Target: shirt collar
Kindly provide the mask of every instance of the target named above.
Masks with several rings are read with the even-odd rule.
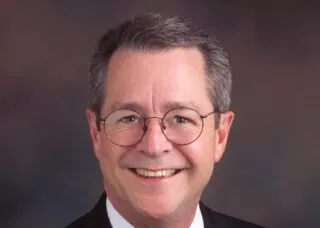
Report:
[[[135,228],[114,208],[112,204],[108,198],[106,198],[106,204],[107,214],[109,218],[110,222],[112,226],[112,227],[131,228]],[[190,228],[204,228],[204,224],[202,215],[200,209],[199,205],[198,203],[195,216],[191,225]]]

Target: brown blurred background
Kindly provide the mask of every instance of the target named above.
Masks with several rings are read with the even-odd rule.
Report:
[[[2,0],[0,4],[0,123],[1,129],[0,146],[1,154],[0,161],[1,195],[0,227],[16,227],[47,228],[62,227],[91,208],[102,190],[100,173],[91,148],[84,112],[87,102],[87,80],[86,76],[90,54],[99,37],[109,28],[137,13],[150,12],[159,12],[169,15],[180,15],[189,17],[218,38],[228,52],[233,69],[234,80],[232,109],[236,112],[236,119],[227,151],[223,160],[216,168],[213,179],[204,196],[204,201],[216,210],[270,227],[283,228],[320,227],[320,153],[319,149],[320,83],[320,12],[318,4],[308,1],[208,1],[192,1],[172,0],[160,1],[44,0],[40,1]]]

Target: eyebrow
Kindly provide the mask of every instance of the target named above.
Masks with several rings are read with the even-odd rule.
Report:
[[[110,106],[109,111],[112,111],[118,109],[128,109],[138,111],[138,110],[140,111],[144,110],[143,106],[136,102],[115,102]]]
[[[175,101],[173,102],[169,102],[167,103],[163,106],[164,110],[165,111],[166,111],[177,108],[183,108],[181,107],[196,109],[194,110],[200,111],[200,108],[196,103],[192,102],[185,102]]]
[[[195,110],[200,111],[200,107],[196,104],[197,103],[191,102],[172,101],[166,103],[159,109],[164,113],[172,109],[185,107],[186,108],[191,108]],[[136,111],[145,112],[147,111],[145,107],[140,104],[136,102],[114,102],[110,107],[108,110],[110,112],[114,110],[121,109],[128,109]]]

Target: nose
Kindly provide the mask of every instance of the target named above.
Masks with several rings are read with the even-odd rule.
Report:
[[[142,139],[138,144],[137,147],[138,151],[150,157],[155,157],[160,156],[165,153],[167,153],[172,149],[171,144],[167,139],[164,134],[165,127],[161,118],[157,117],[150,117],[145,120],[145,133]]]

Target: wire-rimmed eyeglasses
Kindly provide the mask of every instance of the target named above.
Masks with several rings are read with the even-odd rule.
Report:
[[[201,115],[194,109],[184,107],[180,107],[169,110],[165,113],[163,117],[144,117],[136,111],[128,109],[118,109],[111,112],[106,118],[100,119],[103,125],[106,135],[111,142],[119,146],[128,147],[136,144],[141,141],[148,128],[147,121],[151,119],[159,119],[162,132],[168,141],[170,141],[175,144],[182,145],[191,144],[199,138],[203,130],[204,123],[203,119],[216,112],[213,111],[205,115]]]

